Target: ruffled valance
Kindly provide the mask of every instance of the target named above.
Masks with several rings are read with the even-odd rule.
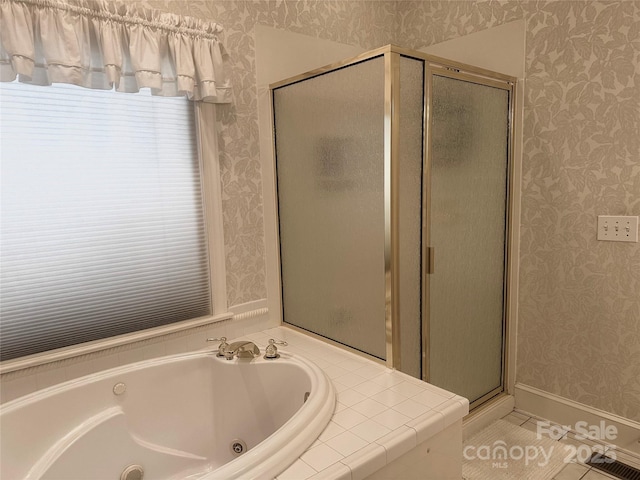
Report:
[[[148,87],[154,95],[173,96],[185,95],[191,99],[214,103],[227,103],[231,101],[231,89],[224,71],[220,36],[223,30],[219,25],[197,19],[152,10],[117,0],[0,0],[0,80],[45,85],[53,83],[69,83],[89,88],[136,92],[141,88]]]

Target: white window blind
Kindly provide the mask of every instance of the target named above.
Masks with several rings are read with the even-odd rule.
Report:
[[[198,158],[192,104],[185,99],[85,89],[67,85],[41,87],[18,83],[1,83],[0,88],[1,217],[0,288],[0,357],[4,360],[211,314],[212,310]]]

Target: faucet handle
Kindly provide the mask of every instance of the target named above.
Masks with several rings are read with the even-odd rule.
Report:
[[[227,337],[221,336],[223,337],[217,338],[207,338],[206,341],[209,342],[214,342],[218,341],[222,343],[219,344],[217,356],[219,357],[223,357],[225,356],[225,352],[226,348],[230,345],[227,342]]]
[[[267,347],[265,349],[265,354],[263,358],[268,359],[276,359],[280,357],[280,355],[278,352],[277,345],[287,346],[289,344],[285,341],[281,341],[273,339],[269,339]]]

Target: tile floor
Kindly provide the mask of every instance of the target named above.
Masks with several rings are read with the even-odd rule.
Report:
[[[554,478],[554,480],[607,480],[616,478],[584,464],[589,455],[594,451],[607,451],[611,448],[603,443],[584,439],[577,439],[575,432],[568,431],[557,425],[551,424],[546,430],[552,431],[550,437],[566,446],[567,454],[571,460]],[[532,417],[522,412],[515,410],[502,419],[536,433],[537,429],[537,421],[544,422],[546,420]],[[615,451],[617,458],[634,467],[640,468],[640,460],[626,455],[622,452]],[[474,480],[472,477],[462,480]]]

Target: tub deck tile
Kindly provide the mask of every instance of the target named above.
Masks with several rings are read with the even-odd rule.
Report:
[[[347,465],[351,471],[352,480],[363,480],[386,465],[386,451],[382,446],[374,444],[369,444],[368,446],[361,449],[342,460],[341,463]]]
[[[308,479],[310,480],[353,480],[351,469],[346,465],[340,462],[339,462],[319,472],[313,476]]]
[[[310,471],[303,471],[298,478],[313,480],[360,480],[373,473],[461,419],[468,411],[469,404],[467,399],[397,371],[389,369],[378,363],[283,326],[263,331],[270,338],[286,340],[291,345],[280,349],[284,352],[290,350],[317,362],[331,380],[337,392],[338,401],[330,423],[318,439],[321,444],[316,444],[302,456],[303,463],[318,472],[309,477],[305,477]],[[286,476],[292,472],[285,471],[276,480],[286,480],[295,476]],[[336,453],[325,458],[320,454],[327,449]],[[299,464],[295,467],[304,470]]]
[[[376,440],[376,443],[384,447],[386,451],[386,463],[390,463],[412,449],[416,447],[417,443],[416,435],[416,431],[412,428],[403,425],[380,439]]]
[[[311,448],[301,455],[300,459],[305,463],[317,471],[320,471],[343,459],[345,455],[342,454],[327,444],[322,444]]]
[[[276,480],[305,480],[317,474],[317,470],[314,469],[308,465],[302,460],[298,459],[289,467],[286,470],[276,477]]]

